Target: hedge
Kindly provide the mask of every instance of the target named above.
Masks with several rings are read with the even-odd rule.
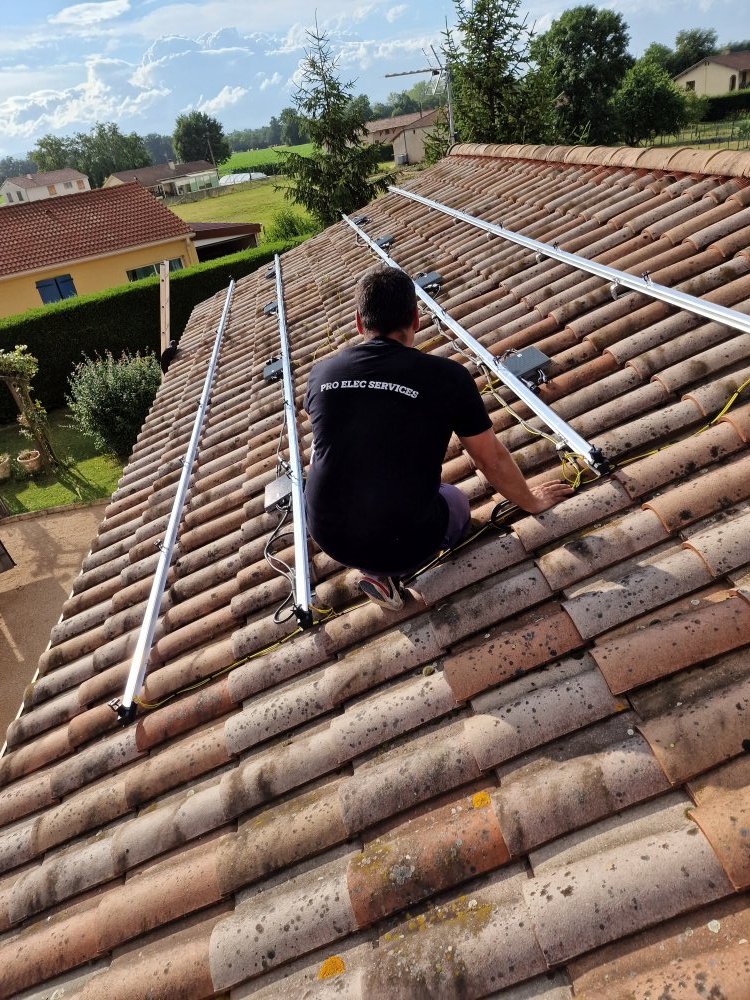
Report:
[[[39,360],[39,371],[32,385],[33,394],[48,410],[64,406],[69,376],[84,354],[92,357],[108,350],[117,356],[124,350],[158,353],[160,332],[159,279],[156,275],[134,283],[85,296],[75,297],[0,320],[0,347],[11,351],[18,343],[27,345],[29,352]],[[171,273],[170,313],[172,337],[179,340],[194,306],[227,287],[231,278],[238,279],[271,262],[275,253],[282,253],[300,244],[307,236],[277,243],[270,243],[176,272]],[[12,422],[16,416],[16,410],[9,393],[0,394],[0,422]],[[269,282],[269,298],[274,296]]]
[[[708,97],[708,109],[704,121],[721,121],[736,118],[750,111],[750,88],[715,96]]]

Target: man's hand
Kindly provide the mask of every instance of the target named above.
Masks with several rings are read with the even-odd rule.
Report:
[[[525,478],[505,446],[497,438],[491,428],[478,435],[459,438],[462,444],[476,465],[495,490],[522,509],[534,514],[540,513],[572,495],[573,491],[569,485],[559,480],[531,488],[527,484]]]
[[[533,514],[538,514],[550,508],[565,499],[573,495],[573,489],[566,483],[562,481],[555,481],[529,489],[534,501],[533,507],[526,504],[522,505],[524,509]]]

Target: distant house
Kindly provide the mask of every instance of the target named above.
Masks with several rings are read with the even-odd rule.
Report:
[[[122,171],[111,174],[104,182],[103,187],[106,188],[136,181],[151,192],[156,198],[173,197],[214,187],[219,185],[218,171],[210,162],[203,160],[186,163],[177,163],[171,160],[165,163]]]
[[[424,112],[418,112],[367,122],[367,135],[364,141],[368,144],[380,143],[386,145],[393,145],[396,163],[401,165],[420,162],[424,157],[424,141],[430,130],[434,125],[439,109],[434,109]]]
[[[677,86],[693,92],[699,96],[714,96],[750,87],[750,51],[740,51],[707,57],[674,77],[674,82]]]
[[[132,183],[108,189],[89,190],[71,198],[6,206],[0,212],[0,316],[12,315],[40,305],[125,284],[156,273],[161,260],[169,260],[172,269],[176,270],[198,263],[191,228],[138,184]]]
[[[8,177],[0,186],[0,193],[8,204],[37,201],[64,195],[74,194],[90,190],[89,180],[86,175],[72,168],[66,168],[60,170]]]

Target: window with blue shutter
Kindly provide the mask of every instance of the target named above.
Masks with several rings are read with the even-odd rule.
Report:
[[[76,295],[77,294],[74,282],[71,275],[68,274],[42,280],[36,283],[37,289],[44,304],[56,302]]]

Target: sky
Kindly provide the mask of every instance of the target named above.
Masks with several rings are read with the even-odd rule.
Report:
[[[196,108],[218,118],[226,131],[261,126],[290,103],[305,45],[305,33],[317,13],[318,25],[328,32],[343,81],[356,81],[354,93],[367,93],[373,101],[384,99],[390,91],[407,89],[426,75],[387,80],[384,74],[424,68],[430,43],[438,47],[444,26],[455,22],[453,0],[325,0],[215,0],[107,0],[68,4],[55,0],[22,0],[4,5],[0,41],[0,155],[24,156],[44,134],[66,135],[89,130],[96,121],[115,121],[124,132],[172,134],[176,115]],[[672,45],[678,29],[698,27],[716,29],[720,44],[750,34],[739,15],[742,0],[610,0],[606,5],[622,14],[630,30],[630,51],[637,58],[653,40]],[[572,2],[533,0],[520,8],[539,33],[545,30]]]

